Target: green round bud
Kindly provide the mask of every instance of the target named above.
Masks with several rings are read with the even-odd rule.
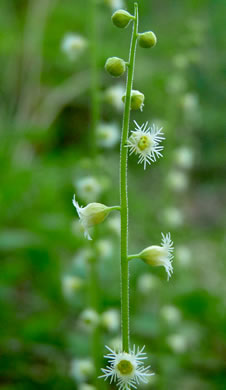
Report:
[[[120,9],[115,12],[114,13],[112,16],[112,21],[115,26],[121,28],[126,28],[129,24],[130,22],[133,18],[133,16],[129,13],[127,11],[123,10]]]
[[[131,110],[138,110],[140,109],[142,111],[144,104],[144,98],[145,100],[144,94],[136,90],[132,90],[131,95]],[[125,94],[122,98],[122,100],[125,104],[126,96]]]
[[[156,35],[151,31],[147,31],[149,32],[146,32],[139,34],[139,38],[138,39],[139,45],[143,48],[151,48],[155,46],[157,42],[157,40]]]
[[[110,75],[114,77],[118,77],[122,76],[125,72],[126,68],[126,64],[124,60],[120,58],[116,57],[110,57],[112,58],[108,58],[105,64],[105,69]]]

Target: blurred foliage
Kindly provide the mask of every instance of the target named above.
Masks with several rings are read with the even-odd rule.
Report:
[[[80,314],[89,304],[88,266],[84,255],[87,245],[76,223],[77,216],[70,201],[82,177],[95,177],[102,188],[97,200],[109,204],[118,204],[119,144],[111,150],[98,149],[98,153],[93,157],[88,146],[90,134],[90,66],[89,48],[75,61],[70,61],[61,49],[62,38],[69,32],[75,32],[89,39],[90,33],[89,7],[84,5],[84,1],[30,0],[0,0],[0,55],[1,61],[0,86],[0,213],[1,217],[0,236],[1,267],[0,278],[0,390],[50,389],[78,389],[70,370],[72,360],[89,356],[91,349],[89,337],[79,325]],[[226,2],[222,0],[144,1],[140,3],[140,32],[151,28],[158,36],[158,45],[151,52],[138,48],[134,87],[145,94],[145,110],[131,115],[140,123],[149,120],[162,124],[166,135],[164,158],[144,171],[133,156],[129,161],[130,253],[135,252],[154,242],[159,243],[161,231],[171,231],[175,246],[174,275],[168,283],[163,269],[151,269],[137,261],[131,264],[131,341],[145,346],[156,378],[146,388],[161,390],[226,390],[226,335],[225,282],[224,210],[225,148],[223,133],[225,128],[226,68],[225,34]],[[119,237],[112,231],[113,221],[109,219],[94,232],[96,238],[88,249],[94,252],[98,262],[100,297],[99,312],[120,307],[119,252]],[[120,32],[110,22],[111,8],[99,0],[97,7],[98,38],[97,43],[101,98],[108,87],[119,84],[104,73],[104,64],[108,56],[127,57],[131,28]],[[101,121],[122,123],[121,113],[101,99]],[[65,275],[78,276],[83,282],[83,288],[68,296],[63,287]],[[177,155],[183,146],[190,151],[191,164]],[[102,333],[102,347],[118,334]],[[98,240],[105,240],[106,251],[98,249]],[[127,8],[131,12],[132,2],[128,1]],[[81,195],[79,201],[86,204]]]

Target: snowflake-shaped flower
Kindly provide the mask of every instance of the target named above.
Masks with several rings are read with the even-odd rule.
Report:
[[[143,352],[144,346],[140,351],[138,347],[136,352],[135,344],[133,348],[129,353],[123,352],[118,353],[106,346],[110,353],[103,357],[108,358],[109,366],[101,371],[105,374],[99,377],[101,378],[110,379],[110,383],[115,382],[119,389],[120,390],[130,390],[130,388],[136,389],[140,382],[147,383],[148,381],[148,377],[154,375],[153,373],[149,373],[148,370],[151,366],[144,367],[144,364],[142,360],[146,359],[146,354]]]
[[[148,122],[144,123],[140,126],[134,120],[136,127],[129,138],[126,145],[130,150],[130,155],[134,153],[139,155],[138,163],[144,163],[144,169],[146,169],[146,163],[150,164],[156,161],[156,158],[162,157],[162,153],[163,147],[158,144],[165,139],[162,132],[162,128],[158,128],[154,123],[151,127],[148,127]]]

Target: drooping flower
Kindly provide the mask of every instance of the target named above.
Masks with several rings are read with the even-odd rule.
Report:
[[[138,346],[137,350],[136,349],[135,344],[133,348],[129,353],[123,352],[118,353],[106,346],[106,348],[111,352],[103,357],[108,358],[109,366],[101,371],[105,374],[99,378],[110,379],[110,383],[115,382],[119,389],[120,390],[130,390],[131,387],[135,389],[141,382],[145,383],[149,382],[147,378],[155,374],[147,372],[151,366],[144,367],[144,364],[142,360],[146,359],[146,355],[143,351],[144,347],[140,350]]]
[[[132,133],[127,142],[127,146],[130,150],[130,155],[134,153],[139,155],[138,163],[144,163],[144,169],[146,169],[146,163],[150,164],[156,161],[156,158],[162,157],[161,151],[163,150],[163,146],[158,146],[161,141],[165,139],[162,132],[162,128],[157,128],[154,123],[151,127],[148,127],[148,122],[143,123],[140,127],[135,120],[136,129]]]
[[[108,207],[103,204],[99,203],[90,203],[85,207],[80,207],[78,203],[75,198],[75,194],[72,201],[72,202],[78,214],[81,223],[84,228],[84,236],[89,239],[87,240],[92,240],[92,239],[89,234],[88,229],[88,228],[98,224],[104,221],[104,220],[112,210],[120,208],[116,206],[112,207]]]
[[[140,258],[146,263],[153,266],[163,266],[167,272],[168,278],[168,280],[173,272],[172,261],[173,257],[172,253],[174,249],[173,247],[173,243],[171,239],[170,233],[169,233],[165,235],[162,232],[162,241],[161,246],[153,245],[144,249],[144,250],[134,257],[138,257]]]

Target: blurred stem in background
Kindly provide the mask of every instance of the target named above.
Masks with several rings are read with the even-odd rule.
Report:
[[[135,63],[136,46],[137,42],[138,26],[138,4],[134,2],[134,13],[135,17],[132,36],[131,39],[130,51],[128,67],[126,91],[125,110],[124,108],[123,126],[121,142],[120,180],[121,211],[121,306],[122,328],[122,347],[124,352],[129,352],[129,275],[128,252],[128,195],[127,172],[128,148],[126,147],[128,136],[130,117],[131,96]]]
[[[95,157],[97,150],[97,146],[95,137],[97,125],[99,121],[100,115],[100,110],[99,87],[99,81],[98,58],[98,44],[99,40],[98,33],[98,7],[95,0],[90,0],[90,18],[88,18],[90,25],[89,23],[90,38],[89,36],[90,44],[90,49],[91,71],[91,81],[90,85],[91,89],[91,108],[90,131],[89,137],[90,141],[90,149],[93,157]]]
[[[97,155],[96,132],[97,125],[99,121],[100,113],[99,86],[98,56],[98,48],[97,46],[99,41],[98,36],[98,8],[95,0],[89,0],[89,11],[90,13],[88,18],[90,37],[89,35],[90,51],[90,61],[91,67],[90,71],[91,75],[90,89],[91,97],[90,120],[89,139],[89,149],[93,160]],[[90,302],[92,309],[98,313],[100,301],[99,286],[98,263],[98,259],[94,258],[90,263],[89,277],[90,291]],[[101,355],[100,328],[99,324],[92,329],[92,356],[95,367],[95,385],[98,390],[103,387],[98,378],[100,372],[101,362]],[[93,252],[95,254],[94,242],[92,240]]]

